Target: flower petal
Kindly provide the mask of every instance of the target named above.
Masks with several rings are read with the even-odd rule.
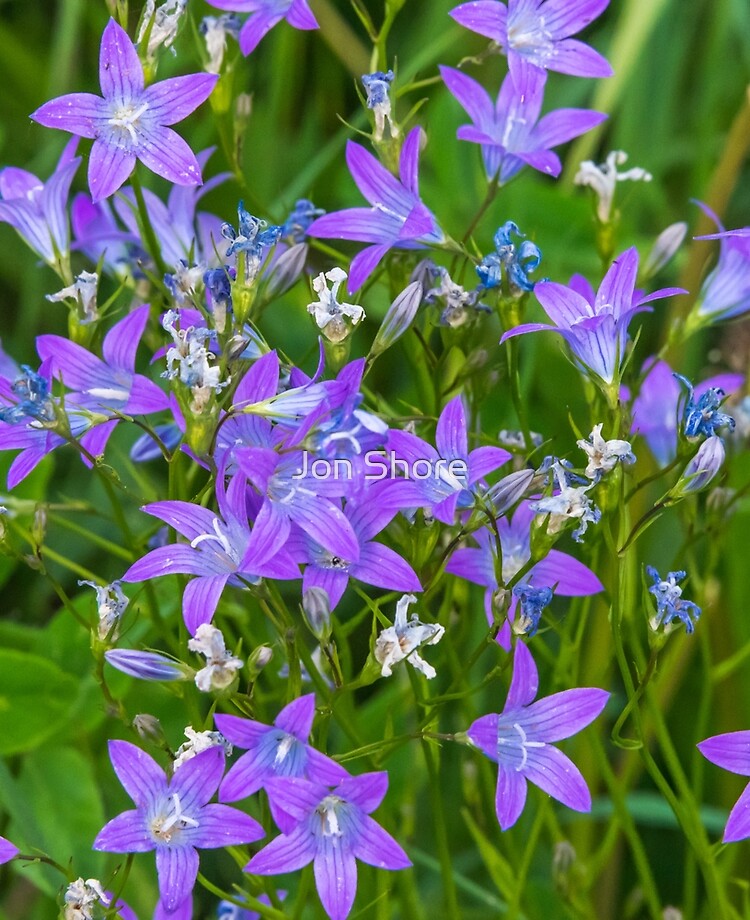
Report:
[[[589,811],[591,807],[591,797],[586,783],[578,769],[567,756],[552,745],[546,745],[540,748],[527,748],[527,760],[523,770],[527,778],[545,792],[572,809],[579,811]]]
[[[33,120],[46,127],[67,131],[75,135],[88,138],[96,138],[98,127],[105,105],[104,99],[91,93],[74,93],[58,97],[45,103],[29,116]]]
[[[305,743],[310,735],[315,714],[315,694],[311,693],[300,697],[287,705],[280,711],[274,722],[274,726],[296,737]]]
[[[184,762],[174,774],[169,787],[169,794],[178,794],[183,811],[187,813],[206,805],[218,788],[224,771],[225,761],[224,750],[221,745],[214,745]]]
[[[458,23],[468,29],[493,40],[502,45],[507,39],[507,6],[494,0],[472,0],[455,8],[448,14]]]
[[[319,849],[314,861],[314,872],[317,890],[324,908],[331,920],[345,920],[351,909],[356,895],[357,879],[357,868],[355,859],[348,847],[342,845],[340,838],[332,837],[322,837],[319,844]]]
[[[174,77],[149,86],[143,95],[142,102],[149,105],[148,111],[160,125],[171,125],[181,121],[189,115],[210,96],[219,77],[215,74],[203,73]]]
[[[192,891],[197,877],[199,866],[199,857],[197,851],[191,846],[173,846],[164,845],[156,847],[156,863],[160,895],[168,914],[174,912]]]
[[[750,777],[750,731],[746,730],[716,735],[701,742],[697,746],[701,753],[711,762],[731,772]]]
[[[122,813],[107,823],[97,836],[91,847],[95,850],[118,853],[147,852],[155,848],[155,843],[147,826],[144,814],[141,810],[131,810]]]
[[[191,186],[199,185],[203,182],[200,167],[192,150],[182,137],[168,127],[157,125],[147,128],[141,127],[139,131],[139,143],[134,149],[139,159],[151,170],[158,175],[178,185]]]
[[[372,154],[359,144],[349,140],[346,147],[346,159],[348,167],[359,189],[372,206],[382,205],[396,214],[405,217],[411,209],[414,203],[401,184]]]
[[[516,823],[525,805],[527,790],[526,780],[522,773],[500,765],[495,800],[496,814],[502,831],[507,830]]]
[[[526,706],[534,699],[538,690],[538,671],[528,647],[520,640],[515,647],[514,659],[513,676],[503,712],[510,712]]]
[[[370,865],[384,869],[397,870],[407,868],[412,865],[406,853],[393,837],[368,815],[362,816],[359,835],[352,847],[353,856]]]
[[[278,23],[284,18],[282,14],[269,11],[260,10],[249,17],[241,29],[239,36],[240,49],[243,55],[247,56],[253,52],[263,37]],[[239,8],[234,4],[230,7],[234,10]],[[257,9],[255,3],[252,9]]]
[[[262,875],[282,874],[297,871],[313,860],[316,852],[315,839],[304,822],[288,835],[281,835],[273,840],[251,859],[248,863],[243,870],[251,874]]]
[[[110,19],[103,33],[100,49],[99,66],[100,83],[103,95],[108,100],[112,100],[119,105],[139,101],[144,89],[144,74],[135,46],[125,31],[114,19]]]
[[[260,839],[266,835],[261,825],[253,818],[234,808],[221,804],[209,804],[200,809],[198,833],[194,836],[196,845],[202,848],[221,848],[227,846],[243,845]]]
[[[750,785],[748,785],[738,799],[731,811],[728,818],[723,837],[723,843],[735,842],[747,838],[750,834]]]
[[[90,154],[88,170],[88,181],[92,199],[95,203],[110,196],[117,191],[131,174],[135,166],[136,157],[133,152],[108,143],[104,139],[98,138],[93,143]]]
[[[574,735],[592,722],[603,711],[610,694],[606,691],[594,688],[577,688],[557,693],[543,698],[526,708],[518,720],[530,741],[554,742]]]
[[[167,781],[164,771],[147,753],[129,742],[118,740],[109,741],[108,749],[112,765],[125,790],[138,807],[148,808],[161,799],[166,793]]]

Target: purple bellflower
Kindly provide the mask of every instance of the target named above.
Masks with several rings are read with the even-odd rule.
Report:
[[[282,833],[251,859],[245,868],[247,872],[259,875],[279,874],[298,870],[312,861],[318,893],[324,908],[331,920],[344,920],[349,915],[356,895],[357,879],[356,859],[379,868],[394,870],[410,867],[411,863],[401,846],[368,815],[380,805],[387,789],[388,775],[384,771],[346,778],[334,788],[302,779],[276,779],[268,781],[267,790],[277,810],[288,816],[281,828]]]
[[[406,431],[390,430],[387,448],[407,464],[413,478],[398,482],[398,487],[391,490],[401,507],[429,507],[438,520],[451,526],[454,522],[457,508],[472,507],[475,499],[474,493],[486,475],[496,470],[510,458],[510,453],[502,448],[485,446],[469,451],[468,446],[466,413],[461,397],[457,396],[446,404],[438,420],[436,432],[436,449],[422,439]],[[423,478],[417,464],[421,461],[429,467],[431,474]]]
[[[586,596],[604,590],[599,578],[587,566],[568,554],[553,549],[527,572],[520,583],[538,589],[554,587],[555,593],[561,596]],[[484,528],[471,535],[479,548],[460,548],[453,553],[445,570],[487,588],[485,603],[489,623],[493,622],[492,595],[499,587],[496,575],[497,553],[495,537],[488,529]],[[503,517],[498,520],[502,557],[502,579],[506,586],[531,559],[530,535],[532,522],[536,515],[529,502],[523,501],[511,519]],[[506,621],[498,635],[498,642],[506,651],[510,649],[511,625]],[[508,613],[509,620],[513,622],[519,594],[515,594]]]
[[[717,735],[700,742],[697,746],[703,756],[712,763],[738,775],[750,777],[750,731],[744,730]],[[750,836],[750,783],[744,790],[731,810],[724,830],[723,843],[729,843],[739,841]]]
[[[675,457],[678,443],[678,409],[683,390],[669,365],[662,360],[648,359],[644,366],[647,370],[638,395],[632,403],[632,432],[643,436],[659,465],[665,466]],[[727,373],[712,377],[696,385],[691,392],[695,411],[708,392],[720,390],[731,395],[743,385],[744,377],[740,374]],[[684,417],[679,422],[684,425]]]
[[[103,33],[100,51],[100,82],[103,98],[90,93],[75,93],[59,97],[44,104],[30,116],[40,124],[94,140],[90,155],[88,173],[89,187],[94,202],[112,195],[132,173],[138,158],[155,173],[178,185],[197,185],[202,183],[201,170],[195,156],[184,140],[167,126],[183,120],[208,98],[219,78],[213,74],[196,74],[171,78],[145,88],[143,69],[135,46],[125,31],[111,18]]]
[[[347,142],[346,155],[348,167],[359,189],[370,204],[371,208],[352,208],[326,214],[314,221],[308,229],[308,236],[361,241],[373,244],[355,256],[351,264],[348,287],[350,293],[359,289],[391,248],[414,249],[443,243],[445,238],[432,213],[420,200],[418,184],[418,156],[424,135],[421,128],[416,127],[406,136],[401,152],[399,168],[400,180],[395,178],[376,158],[361,146],[351,141]]]
[[[499,766],[496,800],[496,814],[502,830],[506,830],[516,823],[525,805],[528,780],[538,786],[546,793],[574,810],[585,812],[591,809],[591,798],[586,782],[574,764],[551,743],[572,736],[592,722],[602,711],[610,694],[605,691],[593,688],[578,688],[557,693],[534,702],[538,689],[538,672],[530,652],[522,641],[516,645],[512,680],[503,712],[480,717],[468,729],[467,734],[472,743]]]
[[[219,799],[224,802],[232,802],[253,795],[275,777],[301,777],[317,783],[333,785],[348,777],[347,771],[328,757],[311,747],[308,743],[315,714],[315,696],[311,693],[294,700],[281,710],[271,726],[235,716],[216,714],[215,719],[217,727],[228,741],[246,751],[231,768],[222,782],[219,792]]]
[[[70,249],[67,203],[71,183],[81,161],[80,157],[72,157],[77,142],[75,138],[66,147],[52,176],[44,183],[34,175],[22,169],[11,167],[0,170],[0,222],[8,222],[33,250],[53,268],[57,267],[59,258],[67,258]]]
[[[209,5],[219,9],[242,13],[247,12],[251,14],[239,32],[239,44],[242,54],[246,56],[253,52],[263,37],[276,25],[283,20],[295,28],[301,30],[313,30],[320,27],[306,0],[208,0]]]
[[[224,753],[221,746],[213,746],[183,763],[170,779],[151,757],[134,745],[124,741],[109,741],[110,758],[117,776],[137,808],[122,813],[106,824],[94,841],[93,849],[117,853],[147,852],[155,849],[160,896],[168,913],[173,912],[185,901],[194,886],[199,866],[198,848],[220,848],[252,842],[264,836],[263,829],[254,819],[227,805],[209,803],[220,783],[224,768]]]
[[[200,626],[211,621],[226,583],[242,586],[242,581],[257,581],[260,575],[283,579],[300,577],[298,568],[281,549],[263,564],[250,569],[243,562],[252,532],[248,522],[245,479],[235,475],[226,491],[217,479],[218,514],[206,508],[183,501],[160,501],[144,506],[143,510],[164,521],[190,542],[157,547],[132,565],[122,577],[125,582],[144,581],[154,577],[182,573],[197,576],[186,585],[183,597],[183,616],[189,632],[194,635]]]
[[[293,531],[285,547],[296,562],[306,564],[303,579],[303,593],[314,587],[326,590],[329,600],[329,610],[333,610],[339,602],[351,577],[370,585],[391,590],[406,592],[421,591],[422,587],[416,574],[408,563],[389,547],[372,540],[387,525],[396,513],[396,509],[387,507],[379,500],[378,491],[373,487],[373,496],[365,495],[361,503],[347,502],[344,512],[359,542],[358,560],[351,562],[330,552],[301,530]]]
[[[588,131],[606,119],[606,114],[582,109],[561,109],[550,113],[539,119],[544,95],[545,73],[536,70],[529,74],[526,91],[520,94],[509,74],[505,79],[494,104],[482,85],[458,70],[441,65],[441,75],[448,89],[470,116],[473,123],[459,127],[457,134],[458,139],[480,144],[488,180],[498,179],[501,185],[509,181],[526,165],[552,176],[558,176],[562,168],[561,160],[550,148],[566,142]]]
[[[635,314],[650,309],[646,304],[658,299],[687,292],[680,288],[665,288],[645,296],[635,290],[638,267],[638,252],[633,246],[617,258],[607,272],[592,303],[578,290],[553,282],[538,282],[533,291],[554,324],[530,323],[520,325],[504,333],[501,342],[515,336],[538,331],[553,331],[559,333],[568,344],[577,362],[604,384],[609,386],[618,378],[625,357],[629,324]]]
[[[704,212],[715,222],[719,229],[717,233],[696,237],[701,240],[720,240],[719,257],[717,263],[703,283],[693,315],[696,325],[734,318],[746,313],[750,308],[750,227],[726,232],[717,215],[704,204],[697,202]]]
[[[508,0],[507,6],[497,0],[472,0],[453,9],[449,14],[463,26],[495,41],[507,56],[510,73],[519,89],[523,87],[530,71],[547,70],[585,77],[610,77],[613,72],[607,60],[590,46],[569,37],[586,27],[606,9],[610,0]]]

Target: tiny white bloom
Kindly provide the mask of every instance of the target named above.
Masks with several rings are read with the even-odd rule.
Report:
[[[233,748],[232,744],[218,731],[207,731],[197,732],[190,726],[186,726],[184,733],[188,740],[177,749],[173,766],[175,771],[186,762],[202,752],[216,746],[222,746],[227,756],[231,755]]]
[[[236,40],[239,29],[239,21],[235,14],[224,14],[218,17],[210,16],[203,17],[199,30],[203,34],[206,45],[209,61],[205,68],[209,73],[219,74],[221,69],[227,46],[227,36],[232,35]]]
[[[110,900],[106,895],[100,882],[96,879],[88,879],[78,878],[77,880],[69,884],[64,896],[65,908],[64,920],[93,920],[94,915],[93,910],[96,905],[100,903],[106,907],[110,905]]]
[[[186,10],[187,0],[166,0],[159,8],[155,8],[155,0],[146,0],[136,41],[140,45],[146,35],[149,25],[153,20],[146,50],[146,56],[149,61],[153,61],[160,47],[170,48],[175,40],[179,29],[180,20]]]
[[[604,424],[600,423],[594,427],[588,440],[579,439],[576,444],[588,455],[588,463],[584,473],[589,479],[598,480],[602,474],[609,472],[620,462],[627,464],[631,464],[636,461],[630,443],[624,440],[618,439],[605,440],[600,433]]]
[[[129,599],[124,594],[118,580],[103,586],[87,580],[79,580],[78,584],[92,586],[96,592],[97,610],[99,618],[98,629],[98,636],[101,641],[105,640],[118,622],[129,603]],[[113,641],[118,638],[119,631],[115,628],[110,637]]]
[[[53,294],[46,295],[46,299],[51,302],[60,302],[66,300],[71,300],[78,303],[82,314],[79,320],[80,324],[87,324],[99,319],[97,307],[97,291],[99,278],[97,273],[82,271],[75,279],[73,284]]]
[[[243,667],[243,661],[231,655],[227,651],[223,635],[220,630],[210,624],[202,624],[197,630],[195,635],[188,643],[188,649],[202,655],[206,658],[206,666],[195,674],[195,683],[199,690],[206,692],[225,689],[231,684],[235,677],[235,672]]]
[[[317,326],[331,342],[336,343],[343,341],[348,335],[350,330],[345,319],[350,318],[352,325],[357,325],[365,316],[362,306],[345,303],[339,303],[337,299],[339,288],[348,275],[341,269],[337,267],[327,272],[319,274],[313,281],[313,288],[318,296],[319,301],[308,304],[307,308],[309,313],[314,316]],[[328,289],[326,279],[332,282],[332,288]]]
[[[574,487],[569,485],[564,467],[556,460],[553,466],[559,491],[557,495],[548,496],[531,503],[529,507],[538,514],[550,514],[548,532],[552,534],[560,532],[568,519],[576,519],[580,521],[578,528],[571,534],[577,542],[582,542],[582,536],[585,532],[589,523],[597,523],[601,517],[601,511],[586,494],[594,486],[594,482],[584,487]]]
[[[579,169],[574,179],[575,184],[591,187],[598,197],[597,215],[601,223],[609,223],[613,217],[612,210],[617,183],[628,180],[649,182],[652,178],[651,174],[639,167],[632,168],[623,172],[618,172],[617,167],[624,164],[629,156],[623,151],[613,151],[608,154],[605,164],[597,165],[592,161],[585,161],[580,164]]]
[[[381,667],[381,673],[384,678],[390,676],[394,665],[405,659],[416,669],[420,671],[429,679],[436,677],[436,670],[420,657],[416,650],[421,646],[437,644],[443,637],[445,630],[440,624],[423,624],[414,613],[407,622],[407,612],[409,605],[418,602],[414,595],[403,595],[397,603],[394,625],[382,630],[376,641],[374,655]]]

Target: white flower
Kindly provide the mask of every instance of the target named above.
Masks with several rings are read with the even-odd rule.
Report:
[[[170,48],[176,38],[179,27],[179,22],[185,11],[187,0],[167,0],[156,10],[155,5],[155,0],[147,0],[142,14],[140,26],[136,40],[136,44],[140,44],[145,38],[149,25],[153,20],[146,50],[146,56],[150,62],[155,58],[157,50],[161,47]]]
[[[79,580],[78,584],[92,586],[96,592],[97,610],[99,618],[98,629],[98,638],[103,641],[109,636],[112,641],[118,639],[119,632],[115,627],[130,602],[123,592],[118,581],[102,586],[87,580]]]
[[[168,310],[162,319],[162,326],[172,337],[175,344],[168,348],[166,353],[167,369],[161,376],[171,379],[178,377],[182,383],[191,388],[194,399],[191,408],[195,414],[200,414],[209,401],[213,391],[218,392],[230,384],[230,379],[221,381],[221,369],[219,365],[211,365],[216,356],[205,347],[205,343],[213,334],[210,329],[190,327],[177,330],[175,324],[180,319],[178,311]]]
[[[628,156],[624,151],[613,151],[608,154],[605,164],[597,165],[591,161],[582,162],[574,179],[575,184],[591,187],[598,198],[597,215],[601,223],[609,223],[612,218],[612,209],[617,182],[629,180],[634,181],[651,181],[652,177],[646,170],[636,167],[623,172],[618,172],[617,167],[627,162]]]
[[[186,762],[205,750],[215,746],[222,746],[227,756],[231,755],[233,748],[232,744],[218,731],[209,731],[197,732],[190,726],[186,726],[184,733],[188,740],[181,745],[176,752],[173,767],[175,771]]]
[[[86,271],[82,271],[75,279],[73,284],[54,294],[46,295],[46,299],[51,302],[59,302],[65,300],[72,300],[78,303],[82,314],[79,320],[80,324],[88,324],[98,319],[97,302],[98,274]]]
[[[64,896],[65,908],[64,920],[93,920],[93,909],[97,903],[101,903],[106,907],[110,905],[110,900],[106,895],[98,879],[87,879],[79,878],[68,886]]]
[[[550,514],[548,529],[549,534],[559,533],[569,518],[581,521],[578,527],[571,535],[578,542],[582,542],[582,536],[585,532],[589,523],[597,523],[601,517],[601,512],[586,494],[593,487],[594,483],[584,487],[572,487],[568,483],[565,469],[559,461],[555,461],[553,467],[559,490],[558,494],[546,497],[531,503],[529,507],[538,514]]]
[[[348,335],[350,330],[345,320],[348,316],[353,326],[357,324],[366,316],[361,306],[345,303],[339,303],[337,299],[338,291],[342,283],[348,276],[342,269],[337,267],[324,274],[320,273],[313,281],[313,288],[319,298],[318,302],[309,303],[307,307],[309,313],[314,316],[317,326],[331,342],[336,343],[343,341]],[[332,289],[328,289],[326,279],[332,282]]]
[[[577,441],[577,445],[586,452],[589,459],[584,473],[589,479],[598,480],[602,474],[609,472],[620,462],[627,464],[631,464],[636,461],[630,443],[624,440],[614,439],[605,441],[601,434],[603,424],[600,423],[594,427],[588,440],[581,439]]]
[[[210,624],[202,624],[198,628],[194,637],[188,643],[188,648],[192,651],[203,655],[206,659],[206,666],[195,674],[195,683],[199,690],[206,692],[225,689],[232,683],[235,677],[235,672],[243,667],[243,661],[228,654],[223,635],[220,630]]]
[[[236,40],[239,29],[239,21],[235,14],[224,14],[218,17],[210,16],[204,17],[199,28],[204,37],[209,60],[205,68],[209,73],[219,74],[221,69],[227,45],[227,36],[232,35]]]
[[[410,604],[416,603],[417,598],[410,594],[401,597],[397,604],[394,625],[382,630],[376,641],[374,656],[382,668],[381,673],[384,678],[390,676],[394,665],[405,659],[416,669],[420,671],[429,679],[436,677],[436,670],[421,658],[416,650],[422,645],[435,645],[442,639],[445,629],[438,624],[426,624],[421,622],[415,613],[407,622],[407,610]]]

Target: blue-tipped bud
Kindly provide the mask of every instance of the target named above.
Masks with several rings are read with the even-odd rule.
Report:
[[[105,658],[109,664],[126,674],[143,680],[162,681],[185,680],[188,676],[183,665],[159,653],[129,649],[114,649],[105,652]]]

